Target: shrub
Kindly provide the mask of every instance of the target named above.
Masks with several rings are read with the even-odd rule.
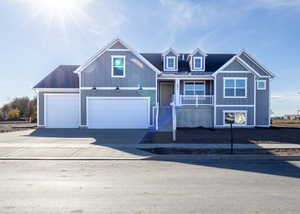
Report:
[[[20,110],[16,109],[12,109],[14,110],[10,110],[8,113],[8,120],[18,120],[20,117]]]

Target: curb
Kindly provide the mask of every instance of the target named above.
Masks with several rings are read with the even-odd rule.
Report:
[[[216,154],[198,155],[187,155],[181,154],[183,155],[158,155],[138,157],[128,158],[107,158],[109,157],[102,158],[94,157],[96,158],[86,157],[69,157],[71,158],[65,157],[9,157],[0,157],[0,160],[29,160],[52,161],[50,160],[57,161],[118,161],[116,160],[123,161],[133,161],[142,160],[146,161],[149,160],[174,161],[178,161],[209,160],[270,160],[293,161],[300,161],[300,156],[295,156],[291,155],[287,156],[265,155],[252,155],[224,154],[220,155]]]

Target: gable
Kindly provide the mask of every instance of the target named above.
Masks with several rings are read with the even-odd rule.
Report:
[[[273,74],[272,74],[266,70],[261,66],[252,58],[247,54],[244,52],[242,52],[239,57],[240,58],[255,70],[259,75],[264,76],[269,76],[273,77]]]
[[[120,44],[122,43],[118,41],[109,48],[111,49],[127,49],[127,47],[126,47],[122,44]]]
[[[248,71],[248,69],[244,66],[236,59],[224,68],[223,67],[222,71]]]

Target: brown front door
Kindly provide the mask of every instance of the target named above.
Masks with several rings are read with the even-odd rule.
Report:
[[[169,82],[161,82],[160,85],[160,105],[168,105],[170,104],[172,100],[173,90],[173,83]]]

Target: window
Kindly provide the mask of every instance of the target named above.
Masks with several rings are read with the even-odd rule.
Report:
[[[201,57],[193,57],[193,64],[194,70],[203,70],[203,58]]]
[[[205,83],[203,82],[197,82],[193,81],[191,82],[185,82],[184,85],[184,94],[187,95],[205,95]]]
[[[224,78],[224,97],[242,97],[246,97],[246,78]]]
[[[224,111],[224,125],[230,125],[231,121],[233,125],[241,126],[242,125],[246,125],[247,123],[247,112],[245,111]]]
[[[266,90],[266,80],[257,80],[257,90]]]
[[[175,66],[176,68],[175,63],[176,57],[174,56],[167,56],[166,59],[166,69],[170,69],[175,70]]]
[[[112,77],[125,77],[125,56],[112,56]]]

